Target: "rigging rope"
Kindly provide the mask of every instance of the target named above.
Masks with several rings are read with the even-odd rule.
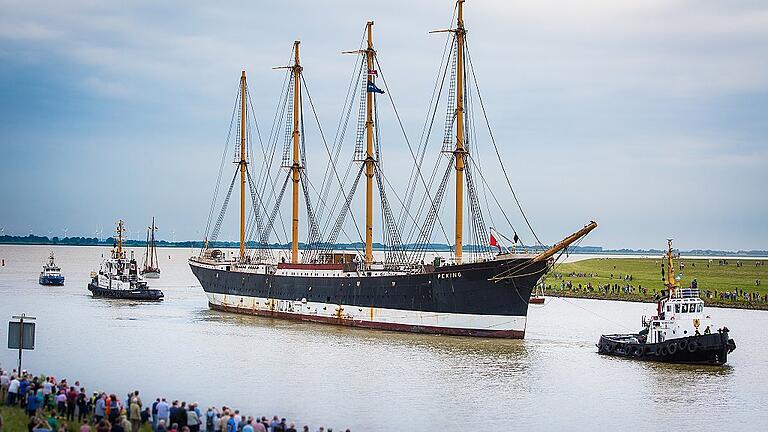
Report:
[[[543,246],[543,244],[535,232],[522,207],[515,192],[506,169],[504,165],[494,136],[490,124],[484,104],[480,91],[471,57],[469,50],[468,43],[465,38],[466,53],[468,62],[472,75],[478,98],[480,102],[481,108],[497,158],[502,169],[505,179],[519,210],[532,234],[540,246]]]

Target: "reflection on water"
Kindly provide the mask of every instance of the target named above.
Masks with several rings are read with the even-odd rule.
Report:
[[[7,264],[0,268],[0,319],[23,312],[37,317],[37,350],[25,354],[25,367],[81,380],[121,394],[138,387],[149,398],[160,396],[199,402],[202,406],[230,404],[249,414],[268,415],[279,414],[313,426],[330,425],[339,430],[423,430],[464,428],[476,425],[489,430],[546,429],[592,430],[596,424],[616,429],[647,429],[676,418],[686,420],[675,427],[684,430],[740,429],[768,430],[766,417],[759,415],[766,401],[768,359],[767,312],[713,309],[713,318],[728,325],[738,347],[726,368],[645,363],[596,355],[595,344],[601,334],[639,328],[640,317],[654,309],[648,304],[550,298],[545,305],[530,307],[527,340],[503,340],[397,333],[287,321],[208,310],[206,299],[185,261],[194,251],[183,249],[160,250],[162,277],[149,283],[165,292],[166,300],[157,304],[92,298],[87,290],[88,275],[101,261],[102,248],[53,248],[68,280],[63,288],[37,286],[37,274],[51,247],[0,246],[0,256]],[[4,366],[15,364],[15,352],[1,349],[0,360]],[[714,409],[727,415],[699,415]]]

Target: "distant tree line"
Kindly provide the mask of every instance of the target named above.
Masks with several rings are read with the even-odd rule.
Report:
[[[102,246],[111,246],[116,244],[116,239],[112,237],[101,239],[94,237],[68,237],[60,238],[56,236],[52,237],[30,234],[26,236],[0,235],[0,244],[33,245]],[[595,254],[622,254],[661,255],[666,251],[658,249],[607,249],[597,246],[572,246],[567,249],[570,253]],[[745,250],[733,251],[696,249],[687,251],[681,251],[684,255],[699,256],[768,256],[768,250]],[[163,247],[201,248],[205,244],[201,241],[176,241],[156,240],[156,246]],[[337,243],[332,247],[336,250],[362,250],[365,245],[361,241],[351,243]],[[434,252],[448,252],[452,250],[452,245],[436,243],[426,244],[426,250]],[[239,242],[231,241],[216,241],[208,243],[210,248],[239,248]],[[146,240],[123,240],[123,244],[128,247],[146,247]],[[549,246],[531,246],[521,245],[517,247],[518,251],[525,250],[537,251]],[[266,246],[271,249],[285,249],[290,247],[290,243],[272,243]],[[464,250],[470,252],[487,249],[487,246],[465,245]],[[378,243],[373,243],[373,250],[385,250],[385,245]],[[410,250],[417,248],[416,244],[404,244],[403,249]],[[253,249],[258,246],[257,242],[249,241],[246,246]],[[299,248],[305,248],[306,243],[299,243]]]

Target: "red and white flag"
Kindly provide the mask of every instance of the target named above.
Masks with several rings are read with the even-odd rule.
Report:
[[[369,69],[371,70],[368,70],[368,74],[371,75],[375,75],[376,77],[377,73],[377,70],[373,69]]]

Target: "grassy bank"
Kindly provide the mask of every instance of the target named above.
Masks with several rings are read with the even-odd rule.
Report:
[[[0,414],[4,421],[4,427],[3,432],[23,432],[28,430],[29,418],[24,410],[16,407],[0,406]],[[66,424],[68,432],[78,432],[83,423],[76,422],[65,422],[64,417],[58,416],[59,425]],[[148,424],[141,428],[139,432],[151,432],[151,425]],[[41,412],[38,417],[46,420],[51,416],[46,412]],[[92,430],[95,430],[92,424]]]
[[[596,258],[558,265],[543,279],[546,295],[636,301],[654,301],[655,297],[664,289],[661,272],[662,258],[653,259],[643,258]],[[742,260],[734,258],[723,259],[691,259],[677,260],[675,272],[682,273],[681,287],[689,287],[695,278],[698,283],[698,287],[705,302],[710,305],[756,309],[768,309],[768,260]],[[681,262],[684,267],[680,269]]]

